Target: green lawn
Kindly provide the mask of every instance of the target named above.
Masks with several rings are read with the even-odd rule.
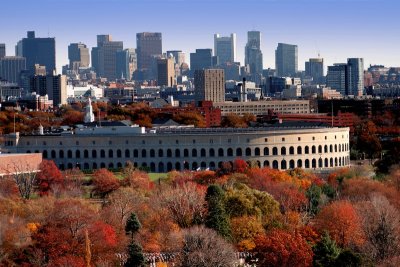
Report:
[[[167,174],[165,173],[148,173],[149,176],[151,181],[158,181],[159,179],[163,179],[167,177]]]

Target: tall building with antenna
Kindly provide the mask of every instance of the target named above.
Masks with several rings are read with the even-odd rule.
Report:
[[[247,45],[246,43],[245,50],[245,65],[249,65],[251,74],[261,74],[263,70],[263,55],[261,51],[261,32],[259,31],[249,31],[247,34],[248,38]]]
[[[319,58],[310,58],[309,61],[305,62],[305,72],[306,76],[314,78],[313,79],[313,83],[316,84],[324,84],[325,82],[324,69],[324,62],[323,58],[317,57]]]

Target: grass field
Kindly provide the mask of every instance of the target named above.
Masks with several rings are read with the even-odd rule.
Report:
[[[158,181],[159,179],[163,179],[167,177],[167,174],[165,173],[148,173],[149,176],[151,181]]]

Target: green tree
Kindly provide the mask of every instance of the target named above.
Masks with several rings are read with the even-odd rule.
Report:
[[[358,267],[362,265],[362,258],[357,254],[350,250],[343,250],[336,259],[335,264],[335,266],[340,267]]]
[[[125,227],[125,231],[126,235],[131,235],[132,241],[133,239],[134,234],[138,232],[141,227],[141,224],[137,217],[135,213],[131,213],[129,218],[127,219]]]
[[[214,229],[217,233],[227,239],[231,239],[231,230],[230,226],[229,219],[224,206],[225,194],[221,187],[217,185],[210,185],[207,190],[205,199],[208,205],[208,213],[205,224],[209,228]]]
[[[329,233],[325,232],[320,241],[314,246],[313,251],[314,252],[313,263],[314,266],[322,267],[326,267],[335,266],[336,260],[336,259],[340,253],[340,248],[338,247],[337,246],[335,241],[330,238]]]
[[[128,247],[128,258],[125,264],[123,265],[126,267],[145,267],[145,259],[143,254],[142,247],[133,240],[132,240]]]
[[[322,191],[320,187],[314,184],[313,184],[307,189],[306,194],[307,199],[308,197],[309,203],[309,212],[313,215],[314,215],[318,212],[321,196]]]

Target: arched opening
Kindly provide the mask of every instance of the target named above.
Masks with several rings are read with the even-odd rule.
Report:
[[[172,171],[173,167],[172,163],[170,162],[168,162],[167,165],[167,172],[168,172]]]
[[[60,165],[59,163],[59,169],[63,171],[64,169],[65,171],[65,166],[62,162]]]
[[[254,152],[255,156],[260,156],[260,148],[256,147]]]
[[[181,170],[181,166],[180,162],[176,162],[175,165],[175,170],[180,171]]]
[[[266,147],[264,149],[264,156],[268,156],[269,154],[269,149],[270,148]]]
[[[51,158],[54,159],[56,158],[56,151],[55,150],[51,150]]]
[[[196,149],[192,149],[192,157],[197,157],[197,150]]]
[[[316,159],[312,159],[312,168],[316,168],[317,162],[316,164]]]
[[[192,165],[192,170],[196,170],[200,167],[198,167],[198,163],[197,162],[193,162]]]
[[[121,169],[123,165],[121,162],[118,162],[117,164],[117,168]]]
[[[205,149],[201,149],[200,153],[201,151],[200,155],[201,153],[201,157],[206,157],[206,150]]]
[[[273,169],[279,169],[278,162],[279,161],[275,160],[273,162]]]
[[[206,162],[202,161],[204,162],[201,162],[200,166],[202,169],[206,169],[207,167],[207,166]]]
[[[67,158],[71,159],[72,157],[72,152],[73,151],[69,150],[67,152]]]
[[[233,157],[233,149],[232,148],[228,148],[227,152],[227,156],[232,157]]]
[[[338,160],[339,159],[335,158],[335,167],[339,166],[338,165]]]
[[[309,159],[306,159],[305,162],[305,168],[308,169],[310,168],[310,164]]]
[[[72,169],[73,167],[72,163],[68,163],[67,165],[67,169]]]
[[[295,154],[294,150],[295,151],[294,147],[292,145],[289,149],[289,153],[290,155],[294,155]]]
[[[117,151],[117,158],[121,158],[122,156],[122,152],[119,148]]]
[[[172,150],[171,149],[167,149],[167,157],[170,158],[172,157]]]
[[[130,151],[131,150],[127,149],[125,151],[125,158],[130,158]]]
[[[316,148],[313,144],[312,149],[312,154],[315,154],[316,152]]]
[[[328,153],[328,146],[326,144],[324,147],[324,153]]]
[[[251,149],[250,148],[246,148],[245,152],[246,156],[251,156]]]
[[[164,163],[163,162],[159,162],[158,167],[158,172],[160,173],[164,173],[165,169],[164,171]]]
[[[278,151],[277,147],[273,147],[273,155],[278,155]]]
[[[305,154],[309,154],[309,147],[307,146],[305,146]]]
[[[44,150],[42,153],[43,158],[46,159],[48,158],[48,154],[47,150]]]
[[[110,169],[114,169],[114,164],[113,163],[109,163],[108,168]]]
[[[318,167],[321,168],[323,167],[323,161],[321,157],[318,161]]]
[[[286,147],[281,147],[281,155],[286,155]]]
[[[175,157],[179,158],[181,156],[180,151],[179,149],[175,149]]]
[[[105,163],[103,161],[100,165],[100,168],[105,168]]]
[[[75,153],[75,158],[79,159],[81,155],[80,150],[76,150]]]
[[[113,158],[113,150],[111,149],[109,149],[108,153],[108,157],[111,158]]]
[[[320,144],[318,147],[318,153],[321,154],[322,152],[322,147]]]
[[[302,148],[303,147],[299,146],[297,148],[297,154],[300,155],[302,154]]]
[[[215,150],[211,148],[210,150],[209,148],[209,157],[215,157]]]
[[[151,162],[150,165],[150,171],[152,172],[156,172],[156,166],[154,162]]]
[[[89,157],[89,153],[88,150],[85,149],[84,152],[84,157],[85,159]]]
[[[94,169],[94,170],[98,168],[97,165],[98,164],[94,162],[92,165],[92,169]]]
[[[224,155],[224,150],[221,148],[219,148],[218,151],[218,155],[219,157],[223,157]]]
[[[290,160],[289,163],[289,167],[290,169],[294,169],[295,167],[295,161],[294,160]]]
[[[142,158],[146,158],[147,156],[147,151],[144,149],[142,149],[141,154]]]
[[[329,163],[328,158],[324,158],[326,159],[324,161],[326,169],[328,166],[329,168]]]
[[[334,165],[333,158],[330,158],[330,167],[334,167]]]
[[[61,150],[59,152],[59,158],[62,158],[60,159],[64,158],[64,152],[65,151]]]
[[[215,162],[210,162],[209,165],[210,170],[215,170],[216,164],[215,166]]]
[[[303,167],[302,164],[302,160],[300,159],[298,160],[297,161],[297,166],[298,168],[302,168]]]
[[[183,169],[185,170],[189,170],[190,169],[189,162],[188,161],[184,161],[183,164]]]
[[[337,145],[336,143],[335,146],[335,152],[338,152]]]
[[[155,157],[155,150],[154,149],[150,149],[150,157],[153,158]]]
[[[134,158],[138,158],[139,157],[139,153],[138,149],[134,149],[133,152],[133,156]]]
[[[188,158],[189,156],[189,150],[188,149],[184,149],[183,153],[185,158]]]
[[[330,145],[330,153],[333,153],[333,147],[334,146]]]
[[[286,170],[287,168],[287,164],[286,160],[282,160],[281,163],[281,168],[282,170]]]
[[[163,149],[159,149],[158,152],[158,157],[163,157]]]
[[[268,160],[264,161],[264,167],[270,167],[270,164]]]
[[[241,148],[237,148],[236,151],[236,156],[242,156],[242,149]]]

